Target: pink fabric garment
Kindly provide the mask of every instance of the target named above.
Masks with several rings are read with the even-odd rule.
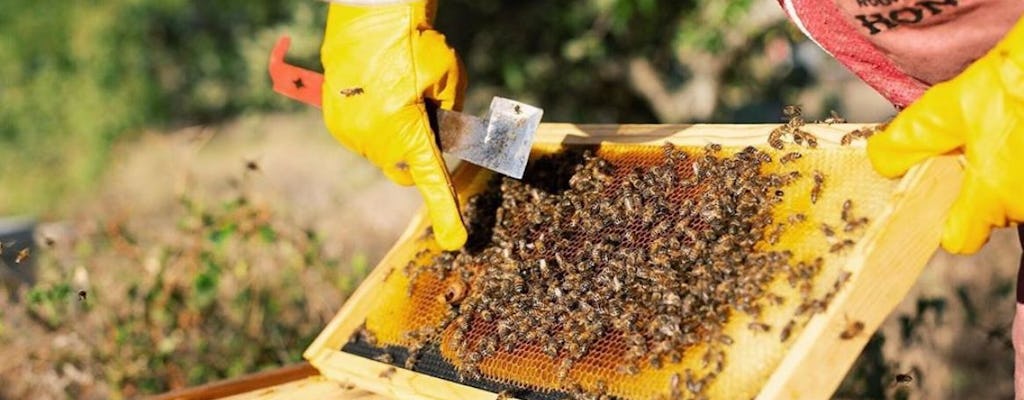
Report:
[[[910,104],[930,86],[954,77],[968,65],[993,47],[1024,13],[1024,1],[1020,0],[778,0],[790,17],[808,36],[868,84],[900,108]]]

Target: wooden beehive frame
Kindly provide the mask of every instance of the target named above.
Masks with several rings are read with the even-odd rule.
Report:
[[[860,241],[865,242],[844,266],[853,276],[831,303],[826,312],[812,318],[802,330],[759,393],[760,399],[827,398],[834,392],[868,340],[869,333],[841,341],[840,336],[852,315],[865,324],[865,332],[873,332],[907,293],[938,246],[942,221],[960,188],[962,169],[954,157],[944,156],[925,161],[904,176],[877,220],[886,222],[872,225]],[[422,210],[412,220],[396,246],[382,260],[303,355],[326,376],[382,394],[403,398],[458,399],[494,399],[493,393],[374,361],[339,350],[364,321],[372,306],[379,287],[393,269],[408,259],[412,238],[421,233],[429,222]],[[669,142],[684,146],[702,146],[711,142],[727,146],[765,145],[768,134],[779,125],[597,125],[541,124],[535,140],[538,145],[619,143],[638,144],[658,144]],[[805,130],[818,137],[820,147],[839,146],[842,135],[862,126],[852,124],[830,125],[805,125]],[[454,184],[461,186],[478,176],[475,166],[462,164],[453,175]],[[863,146],[862,140],[852,146]]]

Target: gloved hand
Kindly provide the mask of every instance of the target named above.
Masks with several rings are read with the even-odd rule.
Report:
[[[362,155],[381,168],[386,176],[400,185],[417,185],[427,205],[437,243],[444,249],[457,249],[465,243],[467,234],[460,215],[456,197],[427,116],[424,99],[433,99],[444,109],[460,109],[465,86],[464,71],[453,49],[448,47],[443,36],[431,27],[436,7],[435,1],[419,0],[395,4],[362,6],[331,3],[321,55],[325,78],[322,89],[323,115],[327,126],[334,137],[350,149]]]
[[[965,179],[961,192],[947,217],[942,238],[942,246],[952,253],[974,253],[987,241],[991,227],[1001,227],[1024,220],[1024,22],[1019,22],[997,46],[953,79],[933,86],[923,96],[900,113],[882,132],[871,137],[868,142],[868,155],[875,169],[882,175],[893,177],[901,175],[913,165],[931,156],[959,151],[966,157]]]

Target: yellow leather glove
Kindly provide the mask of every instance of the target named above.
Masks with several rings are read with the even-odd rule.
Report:
[[[444,36],[431,28],[436,5],[433,1],[420,0],[396,4],[359,6],[331,3],[321,55],[325,79],[322,89],[323,114],[327,127],[335,138],[347,147],[369,159],[393,181],[404,186],[416,184],[428,207],[435,237],[441,247],[451,251],[465,244],[467,234],[460,215],[456,197],[426,112],[424,99],[433,99],[444,109],[460,109],[465,86],[464,71],[453,49],[447,46]]]
[[[913,165],[931,156],[958,151],[965,155],[965,180],[960,194],[947,217],[942,238],[942,246],[952,253],[974,253],[987,241],[991,229],[1024,220],[1024,22],[1019,21],[994,49],[976,61],[954,79],[936,85],[898,115],[884,131],[868,140],[868,155],[876,170],[882,175],[893,177],[901,175]]]

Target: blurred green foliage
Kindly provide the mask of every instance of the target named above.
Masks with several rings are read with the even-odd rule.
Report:
[[[545,120],[599,123],[649,123],[662,122],[646,99],[634,89],[629,62],[634,59],[644,59],[657,69],[667,90],[678,90],[692,79],[705,79],[692,71],[702,60],[688,59],[686,55],[707,55],[723,61],[719,84],[736,89],[742,95],[729,97],[723,91],[699,101],[714,104],[715,112],[705,117],[686,119],[724,122],[777,120],[781,106],[792,100],[794,92],[813,83],[800,68],[773,68],[763,56],[766,43],[775,37],[791,42],[804,40],[776,8],[766,25],[754,27],[747,20],[753,2],[749,0],[597,0],[562,2],[528,0],[511,3],[498,0],[442,0],[436,25],[462,57],[469,71],[470,105],[485,106],[491,95],[498,94],[538,104],[545,108]]]
[[[8,0],[0,8],[0,53],[5,55],[0,74],[0,187],[7,189],[0,199],[0,213],[54,213],[56,207],[87,191],[109,160],[109,150],[119,138],[150,128],[161,130],[183,125],[216,122],[240,113],[302,108],[271,91],[265,68],[268,51],[279,34],[293,35],[290,62],[319,70],[318,54],[327,8],[324,2],[252,0],[185,1],[181,0],[115,0],[100,2],[68,2]],[[809,83],[797,69],[764,70],[764,44],[771,39],[802,40],[780,19],[754,32],[743,31],[751,0],[591,0],[567,2],[528,0],[519,2],[442,0],[437,25],[466,61],[470,77],[469,108],[482,108],[492,95],[501,94],[544,106],[547,120],[593,122],[658,122],[649,100],[639,96],[629,78],[630,59],[647,59],[660,73],[665,88],[672,91],[695,77],[687,54],[711,55],[725,60],[721,84],[735,90],[708,95],[700,101],[714,103],[715,113],[688,119],[723,121],[775,120],[778,108],[794,89]]]
[[[293,52],[309,61],[315,59],[324,12],[323,4],[306,1],[258,1],[244,0],[188,1],[179,0],[76,2],[9,0],[0,5],[0,53],[5,55],[0,67],[0,186],[6,192],[0,198],[0,213],[21,212],[46,213],[64,197],[82,193],[103,169],[115,140],[144,128],[211,122],[245,111],[295,106],[269,92],[265,69],[267,53],[277,32],[288,32],[310,44]]]

